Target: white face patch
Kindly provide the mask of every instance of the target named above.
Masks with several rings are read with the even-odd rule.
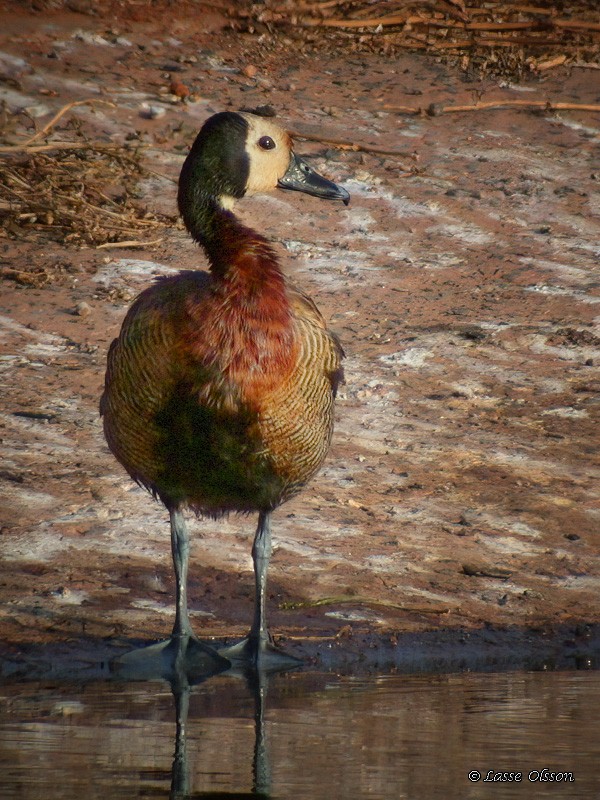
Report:
[[[289,134],[271,119],[248,113],[239,114],[247,121],[249,127],[246,142],[246,150],[249,160],[249,173],[246,185],[246,194],[252,194],[272,190],[277,187],[277,182],[286,172],[289,166],[292,143]]]

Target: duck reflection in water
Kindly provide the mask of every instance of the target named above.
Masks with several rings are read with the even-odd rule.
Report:
[[[266,736],[266,724],[265,715],[268,687],[269,673],[263,670],[246,670],[243,676],[254,699],[254,716],[255,738],[252,770],[253,784],[251,792],[206,792],[194,793],[190,787],[189,768],[187,746],[187,725],[189,710],[189,704],[192,687],[184,674],[179,681],[172,680],[171,687],[175,703],[176,719],[176,729],[175,748],[172,769],[170,800],[192,800],[196,798],[239,798],[252,797],[269,799],[271,789],[271,771]]]
[[[266,725],[265,714],[269,677],[274,674],[299,669],[299,665],[276,670],[256,669],[250,666],[222,671],[218,665],[205,666],[201,672],[195,664],[190,668],[189,662],[183,659],[167,671],[151,672],[148,668],[142,675],[136,662],[125,661],[115,659],[110,663],[111,679],[121,681],[154,681],[162,679],[169,683],[174,699],[176,729],[174,754],[172,768],[170,800],[188,800],[211,797],[219,798],[256,797],[268,798],[270,794],[271,774],[266,738]],[[252,792],[244,793],[210,792],[194,793],[190,787],[187,734],[190,698],[195,687],[220,674],[235,678],[244,679],[254,702],[254,715],[255,737],[252,772],[253,778]]]

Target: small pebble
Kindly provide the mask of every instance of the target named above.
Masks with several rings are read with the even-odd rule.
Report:
[[[166,114],[166,109],[161,106],[152,105],[145,103],[143,103],[140,109],[140,114],[143,118],[148,119],[154,119],[162,117]]]
[[[75,314],[81,317],[86,317],[90,314],[92,309],[88,303],[84,301],[78,303],[75,309]]]
[[[39,103],[41,104],[37,104],[24,107],[23,110],[31,117],[35,119],[39,118],[48,114],[52,111],[47,105]]]
[[[54,716],[61,716],[66,717],[80,714],[85,711],[85,705],[79,701],[63,700],[54,704],[50,713]]]
[[[100,35],[95,33],[83,30],[77,30],[72,34],[72,38],[80,41],[88,45],[96,45],[113,47],[112,43]]]
[[[426,113],[430,116],[434,117],[439,116],[443,113],[444,106],[440,103],[432,103],[426,108]]]
[[[190,95],[190,91],[188,87],[183,83],[179,80],[173,79],[170,84],[169,88],[169,92],[177,97],[182,100],[185,100]]]

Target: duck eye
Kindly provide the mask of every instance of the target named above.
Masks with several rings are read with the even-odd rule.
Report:
[[[275,148],[276,144],[272,138],[268,136],[264,136],[259,139],[258,144],[263,150],[270,150]]]

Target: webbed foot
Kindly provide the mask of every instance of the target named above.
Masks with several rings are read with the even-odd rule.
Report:
[[[110,669],[120,677],[136,680],[148,680],[154,678],[162,678],[169,680],[183,671],[192,680],[200,680],[230,669],[231,663],[210,646],[205,644],[192,635],[181,636],[172,636],[166,640],[128,652],[112,660]]]
[[[231,662],[232,667],[249,666],[261,671],[272,672],[291,669],[298,667],[302,664],[301,659],[291,655],[275,645],[270,638],[263,638],[250,634],[242,640],[232,645],[218,649],[218,655]]]

